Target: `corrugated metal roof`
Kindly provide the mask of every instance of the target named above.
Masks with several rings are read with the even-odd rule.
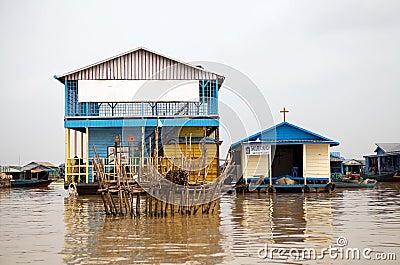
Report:
[[[400,143],[376,143],[377,147],[375,150],[376,153],[380,147],[385,153],[393,153],[400,152]]]
[[[49,162],[37,162],[33,161],[23,167],[22,166],[22,170],[26,170],[39,169],[45,170],[55,168],[57,167],[55,166]]]
[[[349,159],[343,162],[344,167],[345,166],[364,166],[365,162],[363,161],[358,160],[354,159]]]
[[[62,83],[66,80],[216,80],[218,79],[221,85],[225,77],[221,75],[208,71],[198,66],[195,66],[160,54],[143,47],[129,51],[96,63],[59,75],[53,76]]]
[[[53,164],[49,162],[43,161],[41,162],[34,162],[40,165],[42,165],[48,167],[58,167]]]
[[[339,145],[339,143],[315,133],[310,131],[287,122],[283,122],[279,124],[265,130],[257,133],[232,144],[232,146],[245,142],[256,141],[258,140],[263,142],[280,143],[294,143],[298,144],[307,143],[312,143],[329,144],[333,146]]]

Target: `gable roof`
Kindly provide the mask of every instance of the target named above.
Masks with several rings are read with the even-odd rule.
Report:
[[[330,144],[331,146],[335,146],[339,145],[339,143],[330,139],[295,125],[287,122],[283,122],[279,124],[252,135],[237,142],[231,145],[235,146],[241,143],[258,141],[261,142],[267,142],[271,144],[300,144],[309,143]]]
[[[348,159],[344,161],[343,164],[345,166],[364,166],[364,164],[365,166],[364,161],[353,159]]]
[[[51,170],[57,167],[55,166],[49,162],[37,162],[33,161],[22,167],[22,170],[29,171],[29,170],[38,169],[47,170]]]
[[[143,47],[134,49],[98,62],[66,73],[54,76],[54,78],[63,83],[67,80],[219,80],[220,85],[225,78],[224,76],[208,71],[199,66],[195,66],[160,54]]]
[[[386,153],[399,153],[400,151],[400,143],[376,143],[377,147],[374,152],[376,152],[380,149]]]

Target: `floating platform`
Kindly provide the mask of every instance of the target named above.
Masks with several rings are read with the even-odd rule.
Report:
[[[300,184],[284,184],[282,185],[274,185],[270,186],[268,185],[248,186],[248,190],[250,191],[254,190],[261,191],[261,189],[265,189],[268,192],[302,192],[306,193],[315,192],[331,192],[335,190],[331,188],[330,191],[326,189],[328,184],[306,184],[308,185]]]
[[[74,192],[77,192],[78,194],[83,196],[88,195],[100,195],[99,191],[98,193],[99,185],[96,181],[96,183],[74,183],[76,184],[69,183],[65,183],[64,185],[64,189],[68,190],[71,194],[71,189],[74,189]]]
[[[286,176],[273,177],[271,181],[267,178],[248,178],[245,180],[241,179],[235,187],[238,192],[251,192],[255,191],[259,192],[263,191],[271,193],[276,192],[301,192],[305,193],[314,192],[323,192],[330,193],[335,191],[336,187],[335,183],[330,182],[326,178],[308,180],[304,181],[304,178],[296,177],[285,175]]]

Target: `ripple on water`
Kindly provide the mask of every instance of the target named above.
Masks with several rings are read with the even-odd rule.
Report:
[[[16,189],[0,191],[0,264],[20,263],[67,264],[189,264],[249,264],[282,263],[278,260],[262,260],[257,255],[259,249],[265,246],[299,249],[309,247],[320,249],[335,243],[338,236],[346,236],[349,246],[363,248],[368,247],[378,251],[396,252],[400,259],[400,225],[399,184],[379,184],[377,188],[348,191],[344,190],[332,195],[322,194],[239,194],[226,195],[222,198],[219,214],[204,216],[149,218],[143,215],[139,218],[107,217],[103,214],[103,205],[100,197],[85,197],[69,198],[61,186],[51,186],[47,189]],[[327,259],[317,262],[323,264],[332,264],[332,260]],[[287,260],[283,263],[293,263],[293,260]],[[311,262],[301,261],[307,264]]]

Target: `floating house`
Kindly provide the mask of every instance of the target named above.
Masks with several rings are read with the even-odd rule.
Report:
[[[54,165],[49,162],[37,162],[33,161],[22,167],[20,166],[8,166],[3,168],[3,172],[5,172],[9,175],[11,175],[13,180],[32,179],[38,179],[36,180],[45,179],[53,179],[59,177],[58,167]]]
[[[331,174],[337,175],[338,174],[343,174],[343,162],[345,159],[341,156],[340,152],[330,152],[330,164]]]
[[[376,143],[376,148],[374,152],[377,154],[363,156],[365,159],[365,173],[368,175],[379,175],[394,172],[400,169],[400,143]]]
[[[365,165],[364,161],[355,159],[346,159],[343,163],[343,168],[344,172],[346,175],[353,174],[359,175],[365,172]]]
[[[48,179],[57,178],[58,176],[58,167],[49,162],[38,162],[32,161],[26,165],[21,168],[21,169],[24,173],[24,179]]]
[[[65,135],[65,183],[92,183],[96,181],[93,175],[92,160],[96,150],[108,171],[114,172],[114,156],[118,155],[126,167],[126,171],[133,175],[140,174],[140,163],[147,163],[145,159],[157,159],[158,171],[164,174],[172,165],[190,171],[190,181],[213,181],[217,177],[219,169],[219,126],[218,93],[224,80],[224,76],[205,70],[201,65],[192,65],[140,47],[130,51],[55,77],[65,88],[65,115],[64,119]],[[114,144],[117,139],[121,143],[115,151]]]
[[[257,182],[256,187],[278,187],[281,183],[277,181],[283,177],[291,177],[287,179],[296,181],[299,185],[291,185],[291,187],[301,188],[307,185],[311,187],[317,183],[329,184],[331,175],[330,168],[330,147],[339,145],[339,143],[320,135],[285,121],[275,126],[238,141],[231,146],[232,158],[239,167],[239,171],[242,176],[243,183],[250,186]]]

